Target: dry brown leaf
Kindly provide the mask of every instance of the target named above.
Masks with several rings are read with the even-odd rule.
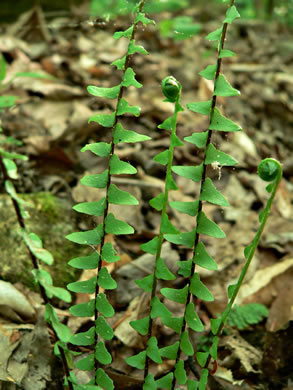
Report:
[[[233,374],[232,371],[224,367],[220,366],[218,366],[216,373],[215,372],[214,376],[225,380],[233,384],[233,385],[237,385],[241,386],[241,385],[243,382],[243,380],[236,380],[233,378]]]
[[[240,336],[235,330],[231,334],[222,338],[219,345],[224,346],[232,351],[232,357],[239,359],[242,366],[247,373],[253,372],[256,373],[260,371],[254,368],[255,366],[257,367],[260,365],[262,357],[262,353],[251,345]]]
[[[237,305],[244,301],[243,300],[247,298],[269,284],[272,280],[272,279],[281,274],[293,266],[293,258],[289,258],[271,266],[267,267],[257,270],[252,278],[248,281],[242,285],[237,297]]]
[[[130,303],[125,313],[122,317],[122,321],[120,320],[118,324],[113,325],[114,330],[114,334],[118,339],[122,341],[125,346],[139,348],[143,349],[144,345],[142,341],[142,336],[135,330],[130,326],[130,321],[133,321],[142,318],[141,313],[145,311],[147,307],[146,300],[146,295],[141,295],[143,296],[138,296],[133,299]]]
[[[11,284],[11,283],[0,280],[0,305],[4,306],[4,305],[8,307],[15,312],[21,315],[23,318],[30,319],[35,315],[35,311],[29,302],[24,295]]]
[[[292,278],[282,278],[282,286],[277,290],[278,294],[276,298],[273,302],[271,306],[269,314],[266,325],[266,329],[271,332],[276,332],[279,330],[284,329],[287,325],[289,321],[293,321],[293,293]]]

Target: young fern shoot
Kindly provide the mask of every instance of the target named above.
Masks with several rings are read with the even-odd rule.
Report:
[[[122,143],[133,143],[147,140],[151,137],[139,134],[134,131],[125,129],[120,121],[120,117],[125,114],[131,114],[138,117],[141,109],[137,106],[130,106],[123,96],[126,89],[130,87],[140,88],[143,86],[135,78],[135,73],[129,64],[133,53],[148,54],[142,46],[135,44],[135,32],[139,23],[146,25],[154,22],[147,18],[142,11],[144,4],[144,0],[136,6],[135,11],[136,15],[133,25],[125,31],[115,33],[113,38],[118,39],[124,37],[129,39],[128,49],[126,55],[112,63],[119,70],[123,71],[122,80],[120,84],[110,88],[102,88],[94,86],[88,86],[88,92],[94,96],[117,100],[116,109],[112,114],[98,114],[90,118],[89,122],[96,122],[105,127],[112,128],[112,135],[109,143],[101,142],[86,145],[81,152],[89,151],[98,156],[108,158],[108,168],[101,173],[93,175],[87,175],[80,180],[83,185],[96,188],[105,189],[105,195],[100,201],[80,203],[73,207],[76,211],[98,217],[102,217],[102,223],[92,230],[72,233],[66,237],[76,243],[98,248],[90,255],[73,259],[68,263],[73,267],[81,269],[96,269],[96,276],[86,281],[70,283],[68,289],[74,292],[81,292],[95,295],[93,299],[89,302],[75,305],[71,307],[70,311],[74,316],[89,317],[94,316],[95,321],[94,326],[87,331],[76,334],[69,340],[73,344],[83,346],[93,346],[94,352],[76,363],[76,367],[82,370],[95,370],[95,378],[87,384],[89,389],[95,388],[109,390],[114,389],[114,383],[101,366],[112,363],[112,357],[105,345],[105,340],[111,340],[115,334],[105,318],[114,316],[115,312],[108,300],[106,294],[101,289],[109,290],[117,288],[116,282],[109,273],[107,266],[103,266],[102,262],[111,263],[118,261],[119,257],[110,242],[105,242],[106,234],[121,235],[133,234],[134,229],[125,222],[118,219],[109,211],[109,204],[126,205],[138,205],[137,199],[129,193],[121,190],[111,182],[112,175],[135,174],[136,170],[131,164],[120,160],[115,151],[116,145]],[[76,384],[76,377],[71,372],[71,380]]]
[[[182,143],[176,134],[177,114],[184,109],[180,104],[181,90],[181,85],[174,77],[170,76],[164,79],[162,83],[162,90],[166,98],[164,101],[174,103],[174,114],[163,122],[158,128],[170,131],[170,145],[168,149],[155,156],[154,160],[159,163],[166,166],[165,191],[149,201],[150,205],[158,211],[161,211],[161,219],[159,231],[159,235],[140,247],[146,252],[155,255],[155,262],[153,274],[147,276],[141,280],[136,281],[137,285],[146,292],[151,294],[150,312],[148,316],[138,320],[130,322],[130,325],[142,335],[147,335],[147,349],[131,357],[126,360],[129,365],[140,369],[144,369],[144,374],[145,386],[150,386],[147,388],[157,388],[157,385],[152,374],[149,374],[149,362],[151,358],[157,364],[162,363],[161,356],[165,355],[158,347],[158,342],[155,336],[152,335],[153,321],[156,317],[162,317],[163,322],[169,323],[168,320],[171,314],[157,296],[157,279],[174,280],[176,277],[170,271],[161,257],[162,246],[164,239],[164,234],[169,233],[179,233],[169,220],[167,212],[169,190],[176,190],[177,187],[173,179],[171,170],[173,162],[173,156],[174,148],[178,146],[183,146],[183,141]],[[160,382],[162,384],[166,379]]]

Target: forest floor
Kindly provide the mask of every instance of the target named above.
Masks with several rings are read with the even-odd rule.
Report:
[[[226,231],[227,239],[221,240],[205,237],[205,245],[218,264],[218,271],[199,270],[201,277],[216,298],[214,302],[196,302],[198,313],[206,328],[203,336],[192,335],[195,346],[199,341],[203,351],[210,331],[210,318],[214,317],[225,307],[227,286],[238,276],[244,261],[243,249],[251,240],[258,225],[258,215],[268,196],[264,184],[256,174],[257,166],[264,157],[275,157],[283,164],[284,176],[272,208],[271,215],[245,282],[240,292],[237,304],[260,303],[269,308],[268,317],[256,325],[250,325],[241,330],[232,327],[220,340],[217,371],[210,380],[208,389],[267,389],[286,390],[293,389],[293,284],[293,54],[292,31],[286,26],[271,22],[238,20],[228,30],[226,47],[238,55],[224,60],[223,71],[230,83],[242,92],[240,97],[218,99],[225,116],[242,125],[243,133],[213,135],[213,141],[218,148],[231,155],[240,162],[235,169],[210,170],[209,175],[232,205],[226,210],[207,204],[204,211]],[[116,102],[90,96],[85,88],[89,85],[108,87],[119,84],[120,73],[109,64],[125,54],[127,41],[113,39],[113,32],[127,28],[131,22],[127,16],[114,21],[90,23],[84,15],[85,9],[72,8],[72,14],[45,21],[40,15],[32,13],[12,24],[1,26],[0,50],[7,60],[7,78],[20,71],[47,72],[57,79],[51,80],[24,78],[15,79],[4,94],[20,96],[17,105],[2,114],[2,126],[5,136],[13,136],[24,143],[15,150],[29,156],[29,161],[18,163],[19,179],[15,183],[18,192],[25,194],[49,192],[68,210],[76,203],[97,200],[103,196],[102,190],[81,186],[80,179],[86,173],[99,173],[105,169],[105,160],[79,150],[87,143],[110,140],[109,131],[94,123],[88,124],[88,118],[97,113],[109,113]],[[148,202],[164,188],[164,167],[154,162],[153,157],[168,146],[169,136],[156,127],[173,112],[172,104],[163,102],[160,83],[165,76],[172,75],[182,83],[182,103],[211,99],[212,84],[197,74],[206,66],[215,63],[215,55],[204,37],[220,25],[223,8],[211,10],[194,7],[184,13],[203,23],[200,33],[184,41],[161,37],[156,25],[138,30],[137,41],[149,51],[149,56],[134,56],[132,65],[143,88],[129,91],[128,101],[141,107],[140,118],[125,117],[125,127],[149,136],[153,139],[142,144],[125,144],[117,149],[118,156],[137,167],[137,176],[113,178],[113,182],[134,195],[140,202],[139,206],[112,207],[117,215],[135,228],[135,235],[124,238],[115,238],[115,246],[122,259],[108,268],[119,287],[111,293],[110,299],[117,312],[110,322],[116,337],[109,343],[114,363],[107,371],[114,380],[116,389],[142,389],[141,373],[126,365],[124,358],[142,350],[143,340],[129,325],[129,321],[148,310],[148,297],[142,295],[134,281],[152,272],[153,259],[142,252],[140,245],[154,237],[158,232],[160,214],[150,207]],[[14,389],[14,382],[21,383],[25,390],[62,389],[58,367],[50,352],[55,340],[46,336],[46,328],[40,315],[22,321],[20,313],[10,316],[14,304],[6,301],[0,290],[0,348],[7,352],[0,357],[0,389]],[[0,277],[22,291],[37,311],[41,301],[37,292],[32,290],[26,276],[14,278],[5,268],[7,264],[19,261],[12,248],[1,258]],[[178,136],[182,139],[192,133],[207,130],[207,118],[185,110],[178,116]],[[175,165],[198,165],[203,155],[187,142],[184,147],[175,149]],[[170,193],[171,200],[194,200],[198,195],[199,185],[177,176],[178,191]],[[73,331],[86,331],[92,324],[92,319],[71,317],[66,304],[55,303],[60,315]],[[176,249],[166,242],[163,255],[175,269],[177,260],[189,259],[191,252],[184,248]],[[72,231],[90,229],[98,222],[67,210],[72,221]],[[173,224],[181,230],[190,231],[194,226],[194,218],[173,211],[170,217]],[[175,341],[177,334],[158,322],[156,330],[160,343]],[[159,376],[172,370],[174,360],[152,368],[154,374]],[[74,255],[62,253],[57,260],[59,273]],[[10,229],[1,225],[1,241],[8,242]],[[91,297],[78,293],[73,299],[75,303],[83,303]],[[168,305],[178,317],[182,313],[182,308],[169,302]],[[200,372],[199,367],[192,368],[185,364],[192,379]],[[49,236],[54,222],[48,220],[43,223]],[[64,286],[73,280],[72,273],[65,273]],[[78,276],[81,281],[92,276],[87,270]],[[0,186],[3,206],[5,190],[0,176]],[[172,15],[154,16],[157,22]],[[44,238],[44,247],[50,250],[49,239]],[[65,240],[59,230],[59,247]],[[81,380],[87,381],[91,373],[84,373]],[[81,348],[82,355],[90,352],[85,348]]]

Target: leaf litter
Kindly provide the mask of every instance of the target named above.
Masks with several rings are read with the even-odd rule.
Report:
[[[239,301],[263,303],[271,309],[265,328],[261,325],[261,339],[268,339],[268,332],[276,333],[282,339],[288,336],[292,321],[290,276],[292,272],[293,239],[292,235],[293,185],[292,134],[293,104],[292,63],[286,45],[289,34],[285,27],[280,38],[277,24],[266,24],[255,21],[253,28],[244,20],[232,26],[229,45],[238,55],[225,61],[225,70],[232,85],[239,85],[242,97],[232,102],[221,98],[221,104],[226,115],[242,125],[246,132],[227,136],[215,135],[216,144],[227,153],[232,152],[240,163],[236,170],[222,169],[220,182],[218,172],[211,172],[212,178],[230,201],[231,207],[225,210],[213,205],[206,208],[207,215],[216,219],[228,234],[228,240],[215,246],[213,238],[205,238],[205,244],[213,257],[217,259],[219,271],[199,271],[216,298],[214,302],[203,305],[199,302],[199,313],[203,320],[211,313],[215,316],[226,303],[226,287],[239,273],[243,259],[243,248],[250,241],[265,194],[264,187],[254,176],[258,162],[268,155],[282,160],[285,175],[272,210],[272,215],[256,255],[251,273],[241,290]],[[98,124],[87,124],[88,117],[97,112],[105,113],[109,108],[102,99],[98,100],[87,95],[85,87],[89,84],[104,86],[116,85],[117,76],[107,65],[125,52],[124,44],[112,41],[113,25],[105,25],[101,30],[83,26],[77,31],[69,27],[64,29],[57,19],[51,22],[56,28],[49,31],[45,28],[43,16],[37,11],[26,16],[16,24],[7,29],[0,45],[0,50],[11,58],[8,72],[43,71],[51,73],[56,79],[51,81],[24,79],[15,80],[8,92],[20,96],[19,106],[3,115],[2,126],[6,133],[24,141],[23,152],[34,158],[28,172],[25,164],[19,166],[20,176],[27,172],[25,180],[16,185],[19,192],[49,190],[41,176],[46,171],[48,183],[60,178],[67,184],[54,191],[56,195],[70,202],[71,190],[75,202],[95,200],[103,196],[103,191],[85,190],[77,183],[85,170],[102,172],[102,167],[78,150],[86,143],[101,141],[107,142],[108,137]],[[204,51],[202,35],[179,43],[142,31],[139,37],[152,54],[145,62],[137,64],[137,74],[145,87],[143,95],[133,92],[130,100],[142,107],[142,116],[135,121],[136,130],[154,138],[142,151],[132,145],[117,150],[123,158],[138,166],[138,175],[133,178],[120,178],[140,201],[141,206],[120,209],[118,215],[136,228],[135,243],[119,239],[115,244],[121,254],[127,256],[127,264],[118,264],[110,270],[123,288],[110,298],[120,314],[112,325],[123,347],[121,354],[113,348],[124,377],[117,379],[117,372],[112,374],[121,390],[126,375],[135,375],[122,362],[121,355],[130,356],[133,347],[139,348],[142,342],[140,338],[134,339],[128,323],[131,318],[141,315],[147,302],[138,292],[134,281],[152,270],[152,256],[143,261],[139,246],[157,233],[158,214],[147,205],[163,186],[163,171],[151,161],[155,150],[166,141],[156,126],[170,114],[168,105],[163,104],[159,83],[168,73],[173,73],[183,84],[183,99],[191,102],[190,95],[202,101],[210,98],[211,84],[199,80],[198,72],[212,61],[203,57]],[[8,352],[2,356],[1,380],[11,381],[8,367],[22,385],[34,390],[42,389],[45,381],[50,382],[51,360],[46,354],[35,372],[31,371],[33,362],[19,363],[15,356],[17,350],[29,357],[30,349],[26,344],[33,334],[50,350],[46,327],[39,319],[34,327],[24,331],[21,316],[28,318],[36,310],[24,303],[21,314],[15,301],[0,297],[1,306],[9,307],[14,316],[7,321],[19,322],[19,330],[1,332],[0,348]],[[240,383],[247,380],[246,371],[255,372],[254,381],[259,382],[258,375],[271,356],[269,340],[263,345],[243,340],[241,333],[223,337],[219,365],[228,389],[246,388]],[[179,136],[183,138],[196,130],[206,130],[207,121],[186,111],[179,118]],[[174,193],[174,199],[194,199],[198,194],[198,186],[178,177],[179,192]],[[197,164],[201,159],[188,144],[175,154],[178,163]],[[44,26],[41,30],[45,44],[37,46],[39,37],[30,33],[29,37],[21,33],[24,24],[30,24],[34,17]],[[190,253],[182,247],[178,253],[169,247],[166,257],[175,264],[178,259],[187,259]],[[170,217],[175,226],[190,226],[193,222],[176,211]],[[232,370],[238,360],[243,371],[237,381],[223,370]],[[75,318],[68,318],[73,330],[90,325]],[[274,369],[272,383],[280,382],[285,387],[282,371]],[[91,229],[91,221],[78,215],[76,225]],[[189,12],[200,19],[201,8],[194,6]],[[157,323],[157,330],[162,338],[171,337],[164,334],[162,324]],[[135,123],[126,116],[124,125],[131,130]],[[214,30],[211,21],[205,24],[206,31]],[[88,298],[77,294],[77,304]],[[127,26],[128,20],[122,18],[118,24]],[[42,355],[36,344],[34,353]],[[252,327],[248,332],[252,336],[256,328]],[[57,163],[52,170],[52,162],[57,157]],[[53,38],[57,41],[51,51]],[[222,383],[219,375],[215,383]],[[283,372],[287,361],[282,361]],[[214,383],[210,389],[218,389]]]

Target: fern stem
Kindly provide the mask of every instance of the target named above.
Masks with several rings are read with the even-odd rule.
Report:
[[[17,220],[19,225],[22,229],[26,229],[25,223],[24,222],[19,205],[17,201],[11,197],[10,196],[17,218]],[[26,246],[30,256],[34,269],[39,270],[39,265],[37,259],[28,246]],[[0,156],[0,165],[3,176],[5,181],[10,179],[5,166],[3,162],[2,156]],[[38,283],[40,292],[43,300],[45,304],[49,303],[48,297],[47,296],[43,287],[40,283]]]
[[[162,247],[163,242],[164,242],[163,222],[167,214],[168,201],[169,191],[167,180],[165,180],[164,196],[163,201],[163,207],[161,213],[161,218],[159,230],[158,242],[155,260],[153,275],[153,282],[151,296],[151,301],[156,296],[157,284],[157,278],[155,275],[157,262],[161,255]],[[181,92],[179,92],[175,104],[171,133],[170,138],[171,138],[176,136],[176,127],[178,111],[178,106],[180,99]],[[169,149],[168,156],[168,160],[166,172],[166,178],[171,177],[171,170],[173,162],[174,146],[171,142]],[[148,328],[147,341],[152,337],[153,320],[150,315]],[[146,360],[144,372],[144,381],[149,371],[149,363],[150,359],[146,354]]]
[[[95,324],[99,316],[99,312],[96,304],[100,289],[98,282],[98,276],[100,271],[102,267],[102,261],[101,257],[102,249],[105,243],[105,229],[106,219],[108,215],[109,207],[109,188],[111,184],[111,179],[110,168],[109,170],[106,187],[105,204],[106,204],[103,216],[102,229],[102,234],[98,252],[99,258],[98,266],[96,276],[95,302],[95,314],[94,312]],[[115,128],[118,122],[118,112],[119,104],[123,96],[125,88],[124,86],[121,86],[117,100],[114,118],[114,122],[112,128],[111,150],[110,149],[109,162],[115,151],[114,134]],[[130,66],[131,59],[133,55],[132,54],[128,54],[125,60],[124,73]],[[129,46],[135,36],[137,28],[137,23],[134,23],[134,27],[130,39]],[[139,3],[138,12],[141,12],[144,6],[145,0],[143,0]],[[95,355],[94,362],[95,360],[95,372],[99,367],[99,363]],[[97,332],[95,332],[94,342],[96,346],[99,340]],[[95,382],[97,385],[97,381],[95,378]]]
[[[224,47],[225,40],[226,36],[228,23],[224,23],[223,26],[221,37],[218,49],[218,54],[216,67],[216,71],[214,81],[214,87],[212,101],[210,117],[209,119],[208,134],[206,145],[204,152],[203,162],[206,158],[208,146],[212,143],[211,139],[213,130],[209,129],[210,125],[211,125],[217,101],[217,95],[214,94],[216,86],[216,81],[220,73],[221,69],[222,62],[222,58],[219,58],[219,53]],[[199,200],[198,210],[196,220],[196,228],[195,239],[193,249],[193,260],[196,255],[196,248],[199,242],[200,235],[197,231],[197,227],[199,223],[199,217],[202,210],[203,204],[202,200]],[[183,332],[185,332],[187,323],[185,318],[186,316],[186,309],[188,303],[192,302],[193,297],[189,287],[188,291],[183,319],[183,321],[179,335],[179,340]],[[203,186],[206,179],[206,168],[207,166],[204,162],[203,167],[203,171],[200,186],[199,198],[203,191]],[[180,359],[181,352],[179,348],[177,354],[174,368],[175,368]],[[196,265],[194,261],[192,261],[191,274],[192,275],[194,274]],[[176,380],[175,376],[174,374],[172,384],[172,390],[175,390]],[[235,0],[231,0],[230,7],[234,5]],[[190,277],[188,282],[188,286],[190,287],[190,283],[191,277]]]

